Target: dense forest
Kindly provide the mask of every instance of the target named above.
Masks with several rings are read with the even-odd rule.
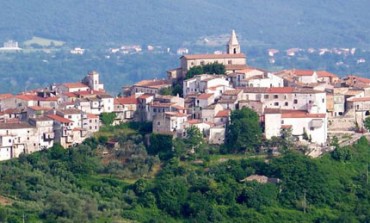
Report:
[[[100,132],[80,145],[66,150],[57,145],[47,150],[0,163],[1,174],[0,195],[0,222],[86,222],[289,222],[370,222],[370,188],[368,176],[370,145],[366,138],[362,138],[352,146],[342,148],[333,141],[334,151],[316,159],[309,158],[291,143],[288,132],[281,138],[268,141],[261,140],[259,130],[244,128],[255,124],[254,114],[244,109],[233,114],[227,144],[220,146],[213,146],[206,144],[197,128],[187,128],[187,137],[183,139],[174,139],[170,136],[151,133],[151,123],[129,123],[114,127],[103,127]],[[246,180],[247,176],[256,175],[263,175],[275,180],[271,182],[261,183]],[[280,148],[280,155],[273,157],[269,150],[274,147]]]
[[[169,0],[153,1],[147,0],[143,1],[115,0],[106,1],[98,0],[83,0],[79,1],[67,0],[57,2],[50,0],[26,0],[21,1],[3,1],[1,7],[4,11],[0,16],[0,42],[10,39],[14,39],[20,42],[36,36],[59,40],[89,48],[109,45],[114,43],[139,44],[162,44],[180,45],[195,42],[198,38],[230,33],[231,29],[236,29],[243,45],[267,45],[277,47],[356,47],[369,48],[369,36],[368,15],[369,2],[365,0],[349,1],[342,0],[310,1],[276,0],[272,2],[268,0],[235,0],[231,2],[223,0],[201,0],[173,1]]]

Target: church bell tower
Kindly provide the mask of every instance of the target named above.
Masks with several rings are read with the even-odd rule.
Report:
[[[240,48],[239,42],[238,42],[235,31],[233,29],[232,32],[231,36],[227,45],[227,54],[239,54],[241,53]]]

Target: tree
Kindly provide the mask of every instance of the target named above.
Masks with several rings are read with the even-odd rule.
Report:
[[[369,116],[365,118],[364,122],[364,126],[369,132],[370,130],[370,116]]]
[[[173,86],[172,89],[172,95],[177,96],[178,94],[181,98],[183,95],[183,88],[181,84],[177,84]]]
[[[172,95],[173,89],[171,86],[169,87],[160,89],[159,94],[164,95]]]
[[[204,73],[203,68],[202,66],[193,66],[195,67],[191,67],[187,73],[185,79],[189,79],[194,77],[196,75],[202,74]]]
[[[259,117],[256,112],[249,108],[242,108],[244,109],[232,111],[230,124],[227,131],[227,139],[226,144],[230,151],[243,151],[247,150],[256,149],[261,145],[262,131],[259,122]]]
[[[172,146],[173,148],[172,135],[156,134],[151,134],[150,139],[150,144],[147,148],[148,153],[151,155],[159,155],[160,159],[165,160],[171,159],[173,155]]]
[[[112,125],[116,117],[116,114],[115,113],[111,113],[103,112],[102,114],[101,112],[100,118],[103,124],[107,126],[108,126]]]
[[[190,147],[193,149],[197,148],[201,145],[205,143],[204,142],[203,136],[199,129],[200,128],[194,127],[196,126],[192,126],[186,129],[186,131],[187,137],[186,135],[185,143]]]
[[[226,69],[224,65],[216,62],[214,63],[207,64],[205,65],[195,66],[189,69],[189,70],[186,75],[185,79],[189,79],[194,77],[195,75],[204,74],[224,74],[226,73]]]

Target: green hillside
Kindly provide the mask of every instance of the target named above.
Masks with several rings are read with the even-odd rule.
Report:
[[[257,42],[278,47],[329,47],[333,46],[354,47],[370,47],[370,26],[368,26],[370,2],[365,0],[349,1],[342,0],[310,1],[278,0],[235,0],[231,1],[221,0],[193,0],[181,1],[163,0],[157,1],[145,0],[141,1],[115,0],[106,1],[100,0],[66,0],[62,1],[40,0],[23,0],[19,1],[3,1],[1,5],[3,11],[0,15],[0,40],[15,39],[19,41],[23,41],[36,36],[64,41],[68,43],[79,44],[85,47],[99,46],[111,43],[126,43],[179,45],[187,41],[194,41],[202,36],[218,35],[228,33],[235,28],[245,44]]]
[[[312,159],[298,152],[286,150],[280,157],[270,157],[265,154],[251,156],[246,153],[223,154],[215,147],[209,146],[197,139],[197,133],[183,140],[179,139],[172,140],[168,135],[151,135],[151,146],[145,146],[142,134],[148,133],[148,127],[132,124],[106,128],[99,133],[99,137],[86,140],[82,145],[66,150],[57,145],[48,150],[27,155],[22,155],[20,158],[0,163],[0,222],[87,222],[257,222],[328,222],[370,222],[370,186],[368,182],[369,146],[368,141],[363,137],[351,147],[339,148],[320,158]],[[278,183],[267,183],[247,182],[246,177],[255,174],[281,179]],[[117,141],[115,149],[105,147],[108,139]],[[190,148],[195,148],[195,153],[189,153]]]

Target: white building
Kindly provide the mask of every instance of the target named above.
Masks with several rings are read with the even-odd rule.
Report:
[[[289,110],[265,109],[264,119],[265,125],[265,136],[267,139],[271,139],[271,137],[276,136],[276,137],[280,136],[283,129],[291,128],[292,134],[297,140],[303,140],[305,136],[307,136],[307,140],[321,145],[325,144],[327,139],[327,120],[326,113],[309,113],[305,111],[295,110],[296,111]]]
[[[317,91],[310,88],[295,88],[291,87],[271,88],[254,88],[248,87],[243,89],[243,99],[247,101],[255,102],[257,101],[262,104],[262,108],[271,108],[289,110],[302,110],[309,111],[314,110],[318,113],[326,113],[326,93],[321,91]]]
[[[192,78],[183,81],[183,95],[185,98],[188,94],[209,93],[206,91],[211,90],[212,92],[212,88],[219,87],[223,89],[226,87],[230,87],[229,81],[228,81],[226,76],[222,75],[215,75],[203,74],[201,75],[197,75]],[[218,92],[219,95],[223,92]]]

